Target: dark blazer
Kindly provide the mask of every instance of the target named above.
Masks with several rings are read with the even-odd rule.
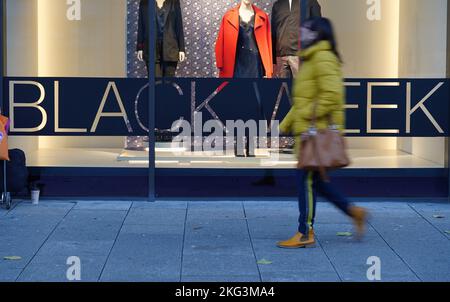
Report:
[[[166,0],[169,11],[166,18],[163,37],[163,61],[170,62],[179,62],[179,52],[185,52],[185,47],[183,23],[180,2],[180,0]],[[149,28],[148,7],[149,1],[156,4],[155,0],[141,0],[139,10],[138,38],[137,43],[137,50],[144,50],[144,58],[147,60],[149,52],[148,50],[149,38]],[[156,19],[153,23],[156,29]]]
[[[300,0],[292,0],[292,11],[289,10],[289,0],[278,0],[273,4],[271,19],[272,30],[273,56],[274,64],[276,64],[276,58],[286,56],[295,56],[298,50],[299,38],[300,16]],[[321,8],[317,0],[307,0],[306,16],[307,20],[311,17],[321,17]]]
[[[306,17],[307,19],[313,17],[321,17],[322,15],[321,11],[321,7],[318,1],[319,0],[308,0],[307,3],[308,8],[307,9]]]

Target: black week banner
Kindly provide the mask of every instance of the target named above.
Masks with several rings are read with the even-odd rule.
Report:
[[[107,78],[10,78],[4,78],[4,113],[11,118],[10,135],[75,136],[144,136],[148,134],[149,115],[155,119],[156,129],[169,129],[180,120],[192,122],[195,115],[202,112],[203,124],[208,120],[217,120],[224,124],[228,121],[237,121],[264,120],[269,124],[275,120],[282,120],[291,107],[291,81],[268,79],[240,79],[236,80],[184,78],[157,80],[154,112],[149,109],[148,83],[147,79]],[[345,81],[346,91],[346,135],[351,136],[426,137],[446,137],[449,132],[449,79],[349,79]]]

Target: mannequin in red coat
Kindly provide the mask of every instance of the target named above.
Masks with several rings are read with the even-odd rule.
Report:
[[[219,70],[219,77],[224,78],[249,77],[262,77],[271,78],[273,74],[272,39],[270,21],[269,17],[264,11],[253,5],[252,0],[241,0],[241,3],[227,12],[223,17],[216,43],[216,63]],[[253,64],[246,63],[250,60]],[[260,70],[250,70],[255,68]]]

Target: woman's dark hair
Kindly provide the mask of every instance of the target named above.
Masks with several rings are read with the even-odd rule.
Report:
[[[332,51],[336,56],[342,63],[342,59],[339,53],[337,48],[337,44],[332,23],[329,19],[321,17],[314,17],[305,21],[302,26],[303,26],[313,31],[318,33],[318,36],[314,44],[320,41],[328,41],[331,45]]]

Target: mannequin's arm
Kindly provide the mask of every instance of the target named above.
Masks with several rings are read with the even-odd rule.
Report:
[[[184,29],[183,24],[181,7],[180,2],[181,1],[177,0],[175,9],[176,11],[176,26],[179,50],[179,56],[180,62],[184,61],[186,57],[185,50],[185,46]]]
[[[137,44],[136,50],[137,52],[137,57],[139,61],[143,61],[144,54],[143,49],[144,51],[145,35],[146,35],[145,28],[144,20],[145,16],[144,9],[145,9],[145,5],[143,5],[143,1],[140,2],[139,11],[138,29]]]
[[[138,29],[137,42],[137,51],[145,49],[144,48],[145,39],[146,31],[144,20],[146,16],[146,15],[144,11],[146,8],[142,1],[140,2],[139,11]]]

